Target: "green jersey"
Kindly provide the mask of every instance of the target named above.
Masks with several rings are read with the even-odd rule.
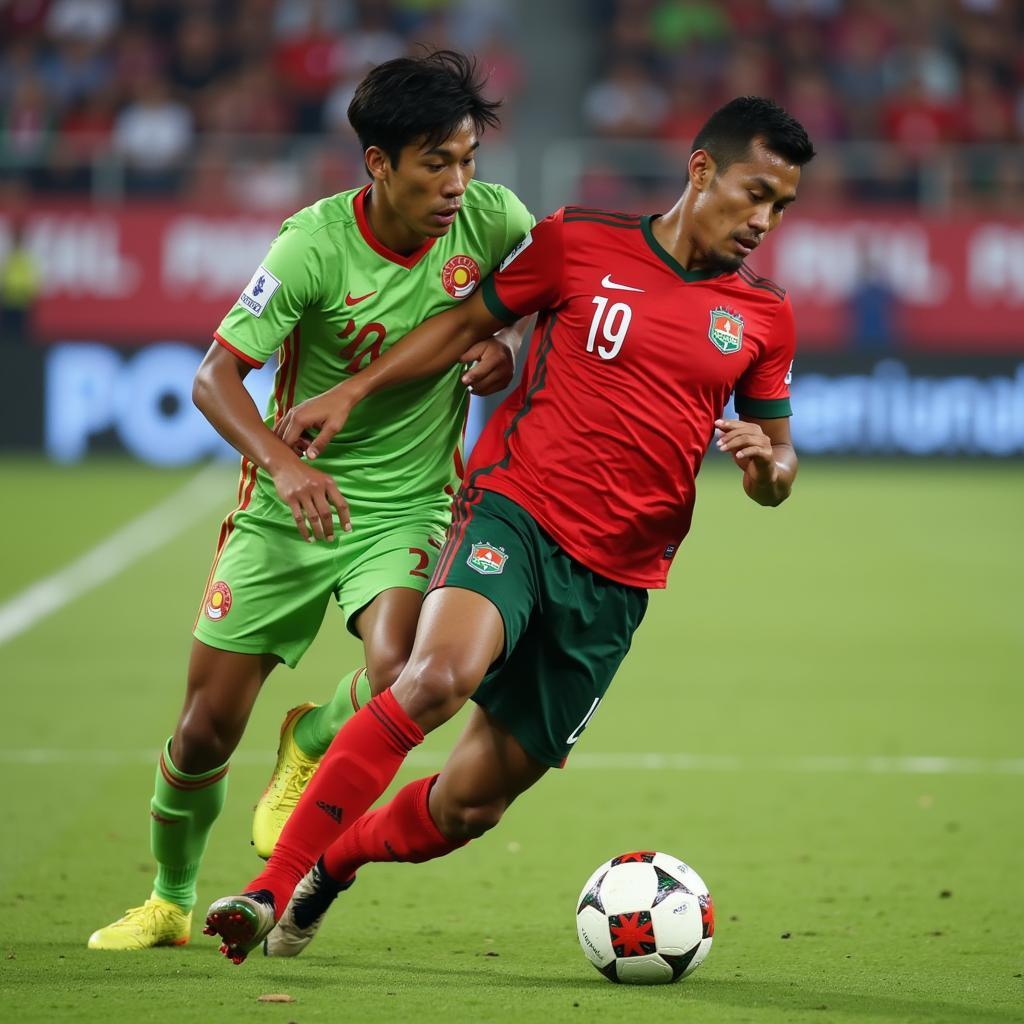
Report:
[[[501,186],[471,181],[463,197],[461,209],[446,236],[428,240],[419,250],[406,256],[388,250],[370,231],[364,206],[369,186],[323,199],[288,219],[236,304],[224,318],[214,337],[244,361],[259,367],[277,351],[279,363],[266,420],[271,427],[295,404],[324,392],[369,364],[418,324],[467,297],[534,225],[532,216],[514,194]],[[317,458],[316,467],[333,475],[355,513],[400,512],[427,503],[447,503],[462,473],[461,443],[469,397],[460,382],[460,366],[445,373],[378,393],[356,406],[342,431]],[[260,470],[256,486],[276,496],[271,479]]]

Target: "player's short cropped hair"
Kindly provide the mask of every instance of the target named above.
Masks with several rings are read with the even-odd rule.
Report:
[[[397,166],[401,150],[408,145],[421,142],[427,149],[439,145],[458,131],[467,117],[471,119],[479,136],[487,126],[494,127],[500,123],[496,112],[502,102],[485,99],[481,93],[487,79],[479,73],[475,60],[453,50],[437,50],[418,57],[403,57],[385,62],[371,70],[359,84],[348,109],[348,118],[364,150],[374,145],[386,153],[393,166]]]
[[[717,172],[724,171],[728,166],[749,156],[753,141],[760,138],[767,149],[799,167],[807,163],[816,155],[811,142],[803,126],[770,98],[756,96],[741,96],[733,99],[713,113],[698,133],[692,145],[691,154],[699,149],[706,150],[715,161]]]

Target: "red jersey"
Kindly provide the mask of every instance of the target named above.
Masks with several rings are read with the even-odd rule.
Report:
[[[541,310],[521,384],[498,408],[479,438],[466,471],[465,486],[500,492],[528,511],[568,554],[601,576],[645,588],[664,587],[671,558],[690,528],[695,498],[695,477],[726,403],[735,390],[737,412],[760,418],[790,416],[788,384],[795,342],[792,308],[782,289],[746,268],[719,274],[686,271],[653,237],[650,217],[568,207],[540,222],[481,286],[489,311],[505,322]]]

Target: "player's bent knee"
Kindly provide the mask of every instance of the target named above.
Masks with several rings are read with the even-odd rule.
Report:
[[[403,703],[431,716],[445,719],[455,714],[476,689],[480,681],[480,674],[454,657],[441,654],[431,654],[410,664],[402,674],[395,693],[406,697]]]
[[[197,774],[220,766],[228,760],[236,748],[239,738],[236,723],[219,720],[204,710],[193,707],[186,712],[179,723],[172,742],[172,759],[179,770],[189,774]]]
[[[172,741],[171,756],[175,768],[187,774],[200,774],[224,764],[230,757],[235,747],[220,743],[213,735],[179,730]]]
[[[507,805],[502,801],[478,805],[457,805],[442,809],[443,822],[439,824],[442,831],[451,838],[462,839],[471,839],[478,838],[497,825],[503,816]]]
[[[380,693],[392,686],[406,666],[407,658],[387,654],[367,660],[367,673],[373,695]]]

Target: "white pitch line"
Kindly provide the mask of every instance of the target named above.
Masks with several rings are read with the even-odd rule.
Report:
[[[57,572],[38,581],[0,605],[0,646],[24,633],[84,594],[121,573],[143,557],[163,546],[217,506],[227,504],[228,496],[224,489],[225,473],[223,466],[211,463],[171,496],[131,522]]]
[[[597,771],[711,772],[716,773],[766,772],[794,774],[916,775],[945,775],[1024,776],[1024,759],[988,759],[930,756],[813,756],[765,757],[676,753],[586,753],[581,751],[573,755],[567,764],[570,769]],[[0,750],[0,764],[28,766],[59,765],[129,766],[154,764],[159,750],[66,750],[45,748],[19,749]],[[237,765],[272,765],[271,752],[246,751],[235,755],[231,762]],[[446,754],[414,750],[407,763],[436,768],[444,763]]]

